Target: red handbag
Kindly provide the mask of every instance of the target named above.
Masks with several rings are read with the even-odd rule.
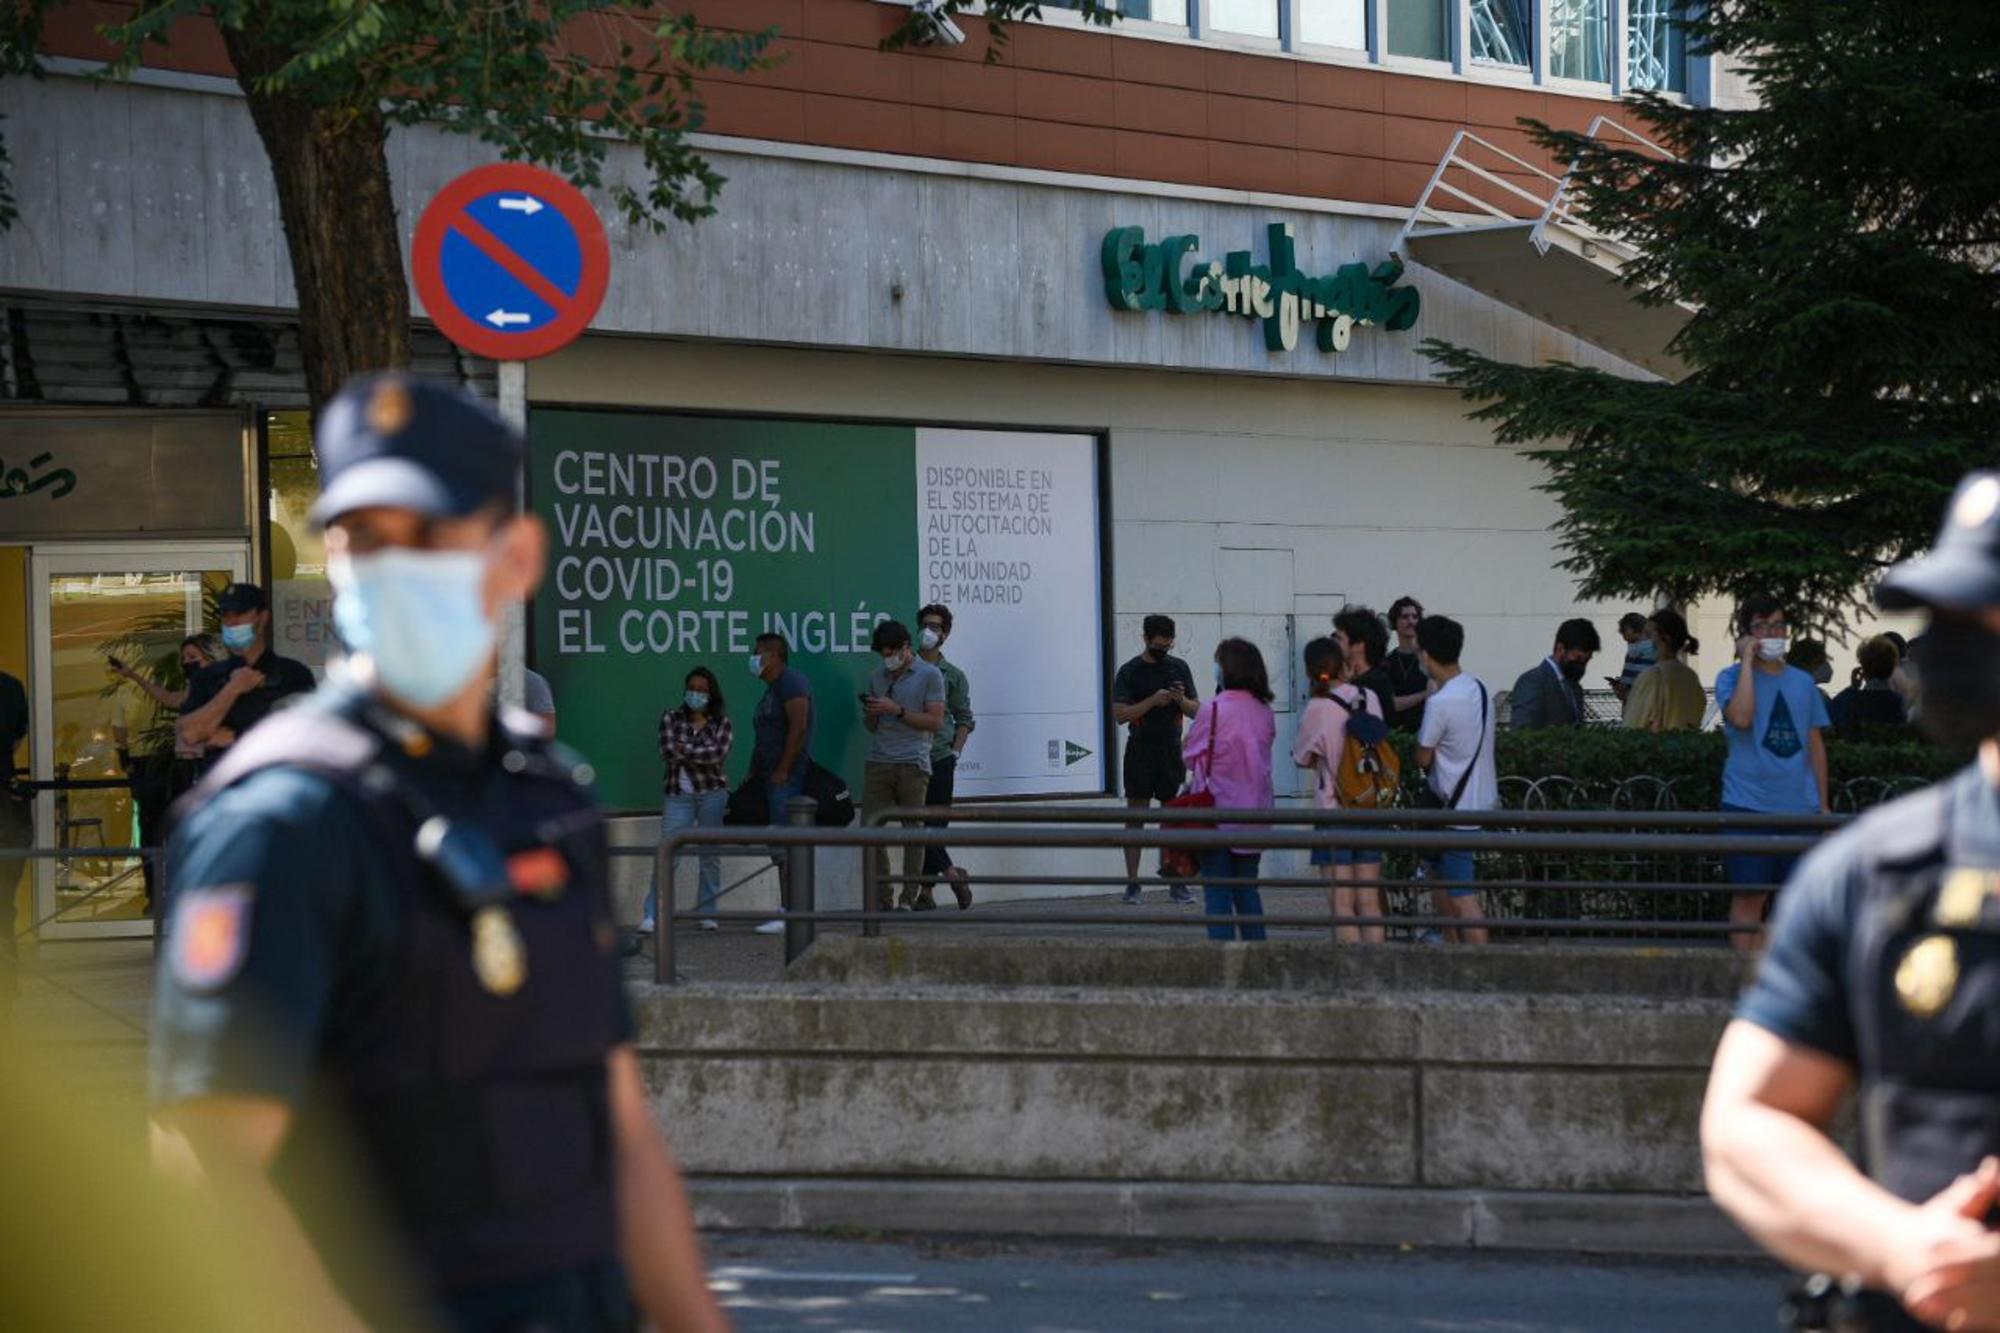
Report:
[[[1190,771],[1187,787],[1178,795],[1164,803],[1163,809],[1176,810],[1213,808],[1216,802],[1208,787],[1209,765],[1205,762],[1200,772]],[[1164,879],[1184,882],[1193,878],[1199,873],[1199,856],[1195,851],[1181,848],[1162,848],[1159,857],[1159,872]],[[1209,822],[1172,821],[1163,819],[1161,827],[1165,830],[1213,828]],[[1219,721],[1218,701],[1211,701],[1209,751],[1204,760],[1213,754],[1216,727]]]

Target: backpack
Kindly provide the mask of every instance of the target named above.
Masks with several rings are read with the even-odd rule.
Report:
[[[1398,805],[1401,788],[1401,761],[1389,738],[1387,721],[1366,710],[1365,695],[1359,693],[1352,704],[1334,694],[1327,696],[1348,712],[1343,745],[1332,779],[1342,809],[1373,809],[1390,808]]]

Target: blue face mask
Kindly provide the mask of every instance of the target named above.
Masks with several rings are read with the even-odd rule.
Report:
[[[235,625],[226,625],[221,628],[220,636],[225,646],[234,652],[241,652],[253,646],[257,637],[257,627],[254,621]]]
[[[1224,682],[1224,673],[1222,668],[1218,663],[1214,670],[1215,692],[1219,694],[1224,691],[1225,687]]]
[[[689,690],[684,693],[684,701],[687,707],[691,712],[700,713],[705,712],[708,708],[710,697],[706,691]]]
[[[328,574],[335,590],[334,622],[348,649],[371,658],[379,685],[389,694],[418,708],[436,708],[464,690],[493,655],[496,632],[485,611],[483,589],[488,563],[486,551],[436,551],[387,548],[345,560],[329,561]]]
[[[764,668],[761,654],[752,654],[748,660],[749,670],[753,676],[761,677]]]

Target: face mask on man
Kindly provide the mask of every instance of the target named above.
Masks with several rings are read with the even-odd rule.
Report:
[[[761,677],[764,669],[763,658],[761,654],[752,654],[748,660],[748,666],[750,673],[754,676]]]
[[[257,636],[257,627],[254,621],[233,625],[225,625],[221,628],[220,636],[225,646],[234,652],[245,651],[255,644]]]
[[[393,547],[328,561],[328,577],[336,592],[334,623],[348,649],[371,658],[380,685],[391,695],[420,709],[441,706],[465,689],[491,657],[497,636],[483,601],[489,554],[485,551],[436,551]]]
[[[1757,642],[1757,653],[1762,660],[1769,662],[1781,661],[1786,655],[1789,645],[1788,637],[1760,637]]]
[[[942,636],[937,629],[930,627],[924,627],[920,634],[919,641],[921,649],[927,652],[936,650],[943,641]]]
[[[1587,660],[1563,659],[1559,661],[1559,670],[1566,679],[1572,682],[1582,681],[1588,666]]]
[[[1960,746],[2000,735],[2000,635],[1973,617],[1940,614],[1913,647],[1913,659],[1922,683],[1921,706],[1918,717],[1922,729],[1940,744]]]
[[[883,668],[889,672],[894,673],[902,670],[908,665],[909,657],[907,650],[898,650],[885,654],[881,658]]]

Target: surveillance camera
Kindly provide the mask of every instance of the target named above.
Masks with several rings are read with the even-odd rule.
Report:
[[[963,45],[967,40],[967,35],[954,21],[950,13],[945,7],[945,0],[913,0],[912,9],[923,22],[926,34],[923,40],[926,44]]]

